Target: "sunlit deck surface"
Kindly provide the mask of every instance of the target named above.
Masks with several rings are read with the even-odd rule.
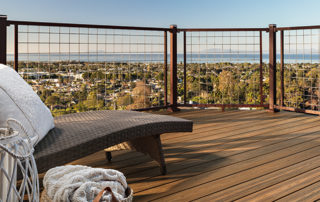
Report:
[[[112,163],[107,163],[103,151],[79,160],[73,163],[106,168],[113,168],[124,172],[130,185],[134,191],[134,201],[148,201],[152,200],[167,201],[183,201],[190,200],[211,201],[222,200],[226,201],[235,200],[247,201],[252,200],[276,200],[289,201],[301,199],[310,200],[320,199],[320,117],[290,112],[271,113],[266,111],[227,111],[223,112],[216,110],[186,110],[175,113],[159,112],[161,113],[189,119],[194,121],[194,133],[162,134],[162,139],[168,172],[166,176],[161,175],[157,164],[142,154],[135,152],[122,151],[113,153],[114,157]]]

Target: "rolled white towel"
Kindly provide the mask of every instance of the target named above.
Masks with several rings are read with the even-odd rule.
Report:
[[[66,166],[61,166],[50,169],[46,174],[43,181],[43,185],[46,190],[47,195],[52,201],[57,202],[65,201],[68,202],[83,202],[92,201],[98,193],[106,187],[110,187],[115,197],[120,201],[124,200],[126,196],[125,192],[128,187],[125,176],[121,172],[111,169],[94,168],[86,166],[74,165],[68,165]],[[105,192],[102,198],[102,201],[112,201],[112,196],[110,192]]]

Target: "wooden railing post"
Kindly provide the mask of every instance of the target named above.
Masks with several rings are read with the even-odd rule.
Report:
[[[3,15],[0,15],[0,64],[6,64],[7,62],[7,16]]]
[[[269,110],[273,112],[275,112],[279,110],[275,109],[276,101],[276,25],[274,24],[270,24],[269,27]]]
[[[171,29],[170,34],[170,106],[169,110],[172,111],[179,111],[179,110],[177,106],[177,26],[175,25],[171,25],[170,28]]]

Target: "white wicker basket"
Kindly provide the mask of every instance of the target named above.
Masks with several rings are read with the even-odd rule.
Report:
[[[39,183],[37,169],[34,157],[33,156],[33,146],[30,139],[25,130],[23,126],[17,121],[13,119],[9,119],[7,122],[7,128],[1,128],[0,131],[0,184],[4,186],[0,186],[0,201],[6,202],[17,201],[22,201],[26,200],[33,201],[39,201]],[[17,178],[18,172],[22,178],[17,180]]]

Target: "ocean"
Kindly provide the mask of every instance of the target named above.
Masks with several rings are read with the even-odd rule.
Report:
[[[19,56],[19,61],[40,62],[48,62],[69,61],[92,62],[106,62],[110,63],[115,62],[138,63],[163,63],[164,58],[164,54],[147,54],[137,53],[125,54],[117,53],[113,54],[95,53],[60,53],[62,54],[54,53],[31,53],[27,54],[22,52]],[[202,53],[198,54],[187,54],[187,63],[219,63],[223,62],[238,63],[259,63],[260,59],[259,54],[243,54],[245,53],[237,54],[232,53],[220,54],[222,53],[214,54],[213,53],[207,54]],[[320,54],[285,54],[284,57],[285,63],[320,63]],[[183,54],[177,54],[177,63],[183,63]],[[262,61],[267,64],[269,59],[268,54],[263,54]],[[7,59],[9,61],[14,61],[14,54],[8,54]],[[277,61],[280,61],[280,54],[277,54]],[[168,63],[170,59],[170,55],[168,53]]]

